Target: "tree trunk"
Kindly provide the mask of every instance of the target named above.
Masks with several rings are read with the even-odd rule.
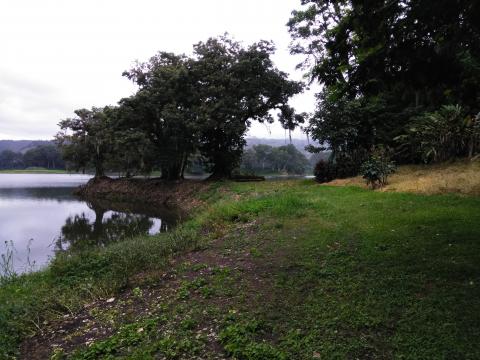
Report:
[[[105,210],[99,208],[95,208],[94,210],[95,214],[95,220],[93,226],[93,230],[92,234],[94,240],[98,240],[102,237],[103,227],[103,219],[105,212]]]
[[[416,91],[415,92],[415,105],[417,108],[420,104],[420,91],[418,90]]]
[[[185,154],[182,157],[182,161],[180,177],[182,179],[184,179],[184,174],[187,163],[188,158],[188,154],[187,153],[183,153]]]
[[[161,171],[162,173],[161,178],[164,180],[172,181],[181,179],[181,169],[180,164],[171,164],[173,165],[165,166],[161,166]]]
[[[101,177],[105,175],[103,167],[103,164],[99,162],[97,162],[95,166],[95,177]]]

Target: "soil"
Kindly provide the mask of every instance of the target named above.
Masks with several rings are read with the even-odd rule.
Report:
[[[171,259],[167,270],[154,274],[139,274],[135,277],[137,283],[141,284],[145,278],[156,279],[153,284],[148,280],[149,285],[139,285],[142,289],[142,299],[136,297],[133,290],[129,289],[109,299],[101,299],[85,305],[83,309],[77,313],[65,315],[57,320],[48,324],[44,324],[41,331],[24,341],[20,349],[20,359],[31,360],[48,359],[56,348],[61,348],[67,355],[76,349],[87,347],[92,343],[109,337],[117,331],[112,319],[104,319],[97,314],[114,313],[115,322],[130,322],[141,317],[152,313],[161,304],[176,302],[176,294],[184,281],[202,277],[210,276],[215,268],[229,268],[242,275],[245,280],[240,285],[246,293],[251,295],[247,302],[252,306],[256,306],[257,296],[260,292],[269,294],[265,282],[271,269],[267,269],[265,265],[253,258],[249,252],[244,249],[237,251],[225,247],[224,238],[220,237],[209,244],[208,248],[187,253]],[[202,323],[198,324],[199,331],[206,330],[216,336],[210,336],[206,349],[210,358],[221,359],[227,358],[217,336],[219,331],[217,319],[207,319]],[[219,296],[213,299],[206,300],[194,295],[190,301],[216,306],[228,310],[236,301],[227,296]],[[236,226],[238,231],[255,232],[256,221]],[[184,264],[189,264],[191,270],[182,272],[178,270]],[[203,265],[197,270],[194,265]]]
[[[87,200],[99,200],[103,199],[113,201],[129,201],[142,202],[150,205],[176,208],[187,213],[201,204],[200,200],[196,199],[194,195],[207,189],[210,183],[204,181],[196,180],[166,181],[158,178],[148,179],[127,179],[123,178],[113,179],[108,177],[92,178],[88,183],[77,188],[75,194]]]

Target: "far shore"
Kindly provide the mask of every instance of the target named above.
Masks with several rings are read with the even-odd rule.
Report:
[[[48,169],[38,168],[40,169],[34,168],[36,169],[8,169],[0,170],[0,174],[79,174],[81,173],[70,172],[65,170],[57,169]]]

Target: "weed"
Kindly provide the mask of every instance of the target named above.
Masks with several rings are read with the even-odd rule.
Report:
[[[139,287],[135,287],[132,291],[132,293],[136,298],[141,299],[143,296],[143,292]]]
[[[273,345],[265,341],[256,340],[262,337],[265,330],[259,321],[253,320],[230,317],[226,322],[224,327],[218,336],[228,354],[236,359],[263,360],[277,360],[286,359],[286,355]]]

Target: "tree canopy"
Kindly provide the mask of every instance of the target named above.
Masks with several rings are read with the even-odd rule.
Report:
[[[427,112],[434,112],[444,105],[459,105],[462,109],[462,119],[474,120],[480,109],[480,4],[473,0],[445,0],[433,2],[425,0],[403,0],[395,1],[373,0],[302,0],[302,8],[294,12],[288,24],[293,40],[292,53],[305,55],[305,60],[301,65],[307,70],[311,80],[323,84],[322,90],[318,95],[318,106],[308,130],[312,137],[322,143],[328,143],[335,157],[341,156],[351,158],[358,162],[374,145],[381,144],[392,147],[399,145],[396,139],[407,131],[413,119]],[[409,153],[401,152],[396,154],[397,161],[419,161],[414,151]]]
[[[144,63],[140,63],[122,74],[138,85],[138,91],[130,97],[121,99],[118,106],[75,111],[77,117],[60,122],[61,131],[57,137],[66,158],[80,168],[91,166],[95,168],[97,177],[103,175],[106,167],[138,168],[147,171],[156,166],[160,168],[164,179],[173,180],[182,178],[190,156],[199,156],[209,168],[213,178],[229,178],[234,168],[239,166],[245,142],[245,134],[253,121],[274,122],[272,111],[277,111],[281,122],[290,129],[302,121],[301,115],[296,115],[288,105],[289,98],[302,91],[302,84],[288,79],[287,74],[277,69],[270,58],[275,49],[271,42],[261,41],[246,47],[226,36],[220,36],[194,45],[192,56],[161,52]],[[141,161],[131,165],[132,151]]]
[[[9,170],[18,169],[24,169],[32,167],[41,167],[47,169],[65,169],[65,163],[59,150],[54,144],[42,144],[27,150],[25,153],[10,151],[12,150],[5,150],[0,153],[0,169],[5,169]]]
[[[264,174],[273,173],[282,173],[298,175],[304,174],[310,166],[309,160],[298,150],[296,149],[294,145],[290,144],[284,146],[274,147],[267,145],[259,144],[245,151],[242,158],[241,169],[248,172],[252,172]]]

